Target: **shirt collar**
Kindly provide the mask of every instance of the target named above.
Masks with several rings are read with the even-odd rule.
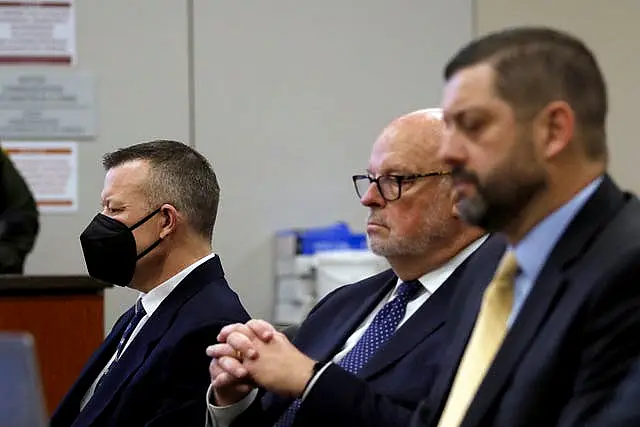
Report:
[[[517,259],[521,274],[527,276],[531,281],[535,280],[553,248],[570,223],[587,201],[597,189],[603,180],[603,175],[594,180],[584,188],[568,202],[545,218],[537,225],[514,247],[509,248],[515,251],[515,255]]]
[[[435,293],[438,289],[469,256],[483,244],[488,237],[488,235],[484,235],[477,239],[462,250],[456,255],[443,265],[438,268],[427,273],[418,279],[429,295]],[[394,291],[394,295],[399,286],[403,281],[399,279]]]
[[[171,293],[186,276],[199,266],[215,256],[215,253],[211,253],[193,263],[147,293],[141,293],[139,298],[142,298],[142,304],[149,318],[160,305],[165,298]]]

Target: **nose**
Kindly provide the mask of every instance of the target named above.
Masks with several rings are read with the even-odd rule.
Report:
[[[452,167],[462,164],[465,162],[467,154],[466,147],[463,135],[452,127],[445,129],[437,155],[439,160]]]
[[[375,182],[371,182],[368,187],[366,191],[360,199],[361,205],[368,207],[383,207],[386,203],[386,202],[380,193]]]

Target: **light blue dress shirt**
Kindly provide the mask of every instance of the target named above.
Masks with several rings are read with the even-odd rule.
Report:
[[[514,251],[520,269],[514,284],[514,300],[512,310],[508,322],[508,328],[513,324],[529,294],[542,268],[546,262],[551,252],[569,224],[602,182],[603,177],[601,176],[590,183],[568,202],[547,217],[537,225],[514,247],[508,248]]]

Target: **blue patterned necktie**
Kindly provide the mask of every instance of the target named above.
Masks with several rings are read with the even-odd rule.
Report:
[[[422,286],[418,280],[412,280],[401,284],[397,290],[395,298],[385,304],[376,315],[368,328],[356,344],[337,364],[347,371],[353,374],[357,374],[370,358],[395,332],[406,311],[407,304],[415,297]],[[301,399],[295,399],[278,421],[273,427],[291,427],[301,403]]]
[[[138,299],[135,306],[134,311],[134,315],[128,324],[117,346],[115,354],[115,358],[111,364],[100,378],[97,383],[94,392],[98,389],[109,372],[115,365],[118,361],[126,344],[130,337],[133,332],[140,321],[146,314],[146,312],[142,304],[142,299]]]

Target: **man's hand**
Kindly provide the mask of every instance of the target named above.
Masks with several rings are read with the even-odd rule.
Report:
[[[240,324],[232,324],[224,327],[218,336],[219,343],[208,347],[206,350],[208,356],[212,357],[209,369],[216,402],[217,406],[227,406],[236,403],[245,397],[255,386],[255,385],[246,368],[242,367],[242,361],[243,357],[254,358],[257,356],[255,349],[247,348],[246,343],[244,353],[239,352],[233,347],[225,342],[229,334],[233,332],[242,334],[247,340],[252,339],[256,339],[256,335],[246,325]],[[265,333],[260,335],[270,339],[270,335]]]
[[[230,333],[235,332],[241,332],[249,338],[253,338],[257,337],[264,342],[269,342],[277,332],[275,328],[269,323],[263,320],[257,319],[253,319],[244,324],[239,324],[239,323],[228,325],[222,328],[217,338],[220,343],[226,342]]]
[[[235,359],[235,350],[227,344],[217,344],[208,347],[206,351],[209,356],[213,357],[209,367],[209,370],[213,388],[216,406],[227,406],[236,403],[242,399],[250,392],[253,387],[253,383],[246,369],[242,367],[242,363]]]
[[[224,337],[227,344],[244,356],[242,364],[254,382],[266,389],[282,396],[300,397],[306,385],[312,376],[315,361],[305,355],[289,342],[285,335],[276,331],[269,323],[259,320],[253,320],[247,323],[246,328],[235,328],[231,331],[225,331]],[[224,365],[237,375],[241,374],[240,366],[232,366]]]

